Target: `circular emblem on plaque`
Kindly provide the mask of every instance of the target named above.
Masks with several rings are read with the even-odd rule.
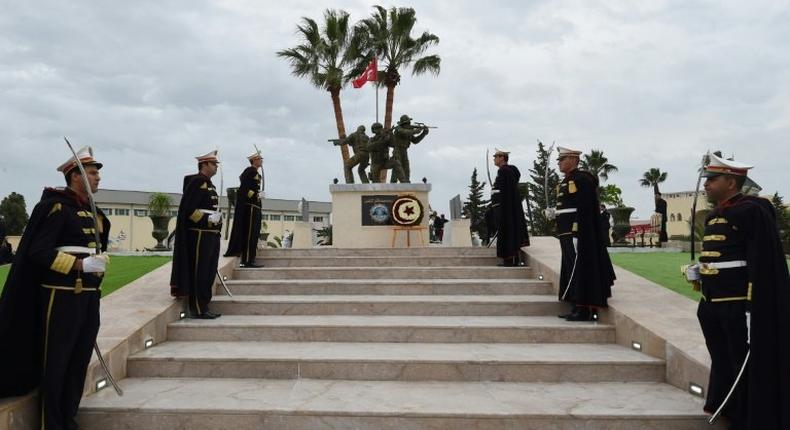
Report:
[[[392,219],[398,224],[406,226],[411,226],[419,224],[423,217],[423,208],[421,202],[413,196],[402,196],[395,200],[392,206]]]
[[[380,203],[376,203],[371,206],[369,212],[370,217],[373,222],[379,224],[386,224],[390,217],[390,210],[387,205]]]

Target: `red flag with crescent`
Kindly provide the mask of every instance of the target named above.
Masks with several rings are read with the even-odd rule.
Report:
[[[361,88],[367,81],[371,81],[375,82],[377,79],[377,59],[374,57],[361,75],[357,78],[352,81],[353,88]]]

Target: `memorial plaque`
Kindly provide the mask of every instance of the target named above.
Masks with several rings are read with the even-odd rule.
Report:
[[[361,218],[363,226],[389,226],[393,225],[391,209],[394,202],[398,197],[394,195],[370,195],[366,196],[361,196],[361,206],[362,214]]]

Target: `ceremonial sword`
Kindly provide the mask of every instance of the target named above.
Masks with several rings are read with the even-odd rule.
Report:
[[[220,176],[220,193],[218,194],[217,207],[221,212],[221,198],[222,192],[224,188],[224,177],[222,169],[220,164],[218,161],[217,165]],[[233,297],[232,293],[231,293],[217,267],[216,274],[224,290],[229,297]]]
[[[97,255],[101,254],[101,241],[99,232],[98,215],[93,194],[83,165],[76,152],[68,140],[64,135],[65,142],[72,153],[78,168],[81,174],[83,185],[88,196],[94,223],[94,235]],[[94,350],[103,369],[109,381],[119,396],[123,396],[123,392],[114,379],[107,364],[104,359],[97,342],[94,342]]]
[[[487,176],[490,188],[491,188],[493,194],[493,183],[491,179],[489,162],[490,164],[489,155],[489,150],[490,149],[486,148],[486,160]],[[497,238],[498,234],[498,229],[497,231],[493,237],[488,239],[488,243],[486,246],[487,248],[490,247],[494,240],[495,239]]]
[[[690,249],[690,258],[692,262],[695,261],[695,246],[696,212],[697,202],[701,180],[704,173],[705,168],[709,162],[710,154],[709,151],[702,157],[701,165],[695,190],[694,198],[692,204],[692,208],[690,228],[690,240],[691,244]]]
[[[750,350],[748,350],[743,363],[740,370],[729,391],[727,395],[713,415],[707,420],[710,425],[714,424],[723,412],[724,408],[730,399],[744,373],[748,363],[750,355]]]

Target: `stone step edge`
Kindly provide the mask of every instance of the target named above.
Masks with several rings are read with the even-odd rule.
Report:
[[[423,285],[433,285],[437,284],[442,285],[450,284],[454,285],[477,284],[502,284],[519,283],[531,285],[535,284],[542,285],[551,285],[549,281],[532,278],[497,278],[493,279],[479,278],[453,279],[442,278],[432,279],[378,279],[374,278],[366,279],[356,279],[284,279],[280,280],[274,279],[263,279],[259,280],[251,279],[229,279],[224,282],[229,285],[281,284],[285,283],[290,284],[363,284],[374,283],[380,285],[400,285],[404,284]]]
[[[445,304],[541,304],[558,302],[556,295],[525,294],[521,295],[410,295],[395,295],[391,294],[371,295],[356,294],[348,295],[329,294],[319,295],[314,294],[286,295],[248,294],[244,295],[235,294],[231,296],[215,296],[211,302],[229,304],[358,304],[369,303],[378,304],[401,303],[405,304],[414,303],[424,304],[429,303],[438,305]]]

